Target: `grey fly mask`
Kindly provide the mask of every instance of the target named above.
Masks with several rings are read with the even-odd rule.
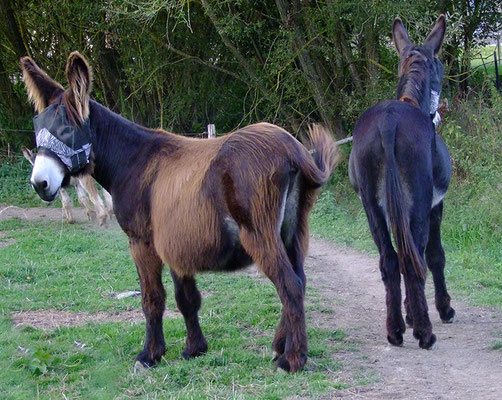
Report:
[[[69,123],[66,112],[65,106],[60,104],[53,104],[33,118],[33,122],[36,135],[36,140],[37,148],[44,148],[55,154],[68,169],[70,173],[78,172],[88,164],[91,150],[90,133],[90,126],[89,119],[80,127]]]
[[[435,57],[432,68],[432,72],[430,83],[430,112],[433,123],[437,127],[441,119],[440,115],[438,111],[443,78],[444,74],[444,67],[442,63]]]

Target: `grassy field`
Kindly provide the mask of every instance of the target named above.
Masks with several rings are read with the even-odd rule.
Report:
[[[494,59],[493,55],[496,50],[496,46],[494,45],[492,46],[486,46],[482,48],[478,49],[473,52],[474,55],[471,64],[471,68],[478,70],[485,74],[494,80],[495,78],[495,66]],[[498,53],[497,55],[497,59],[499,71],[499,75],[502,75],[500,60],[498,60]]]
[[[29,178],[31,173],[31,165],[20,153],[10,158],[4,157],[2,158],[0,153],[0,204],[6,204],[15,205],[20,207],[41,206],[41,200],[31,186],[29,182]],[[54,202],[54,206],[61,206],[59,195],[57,201]]]
[[[208,398],[276,399],[288,396],[315,397],[324,392],[345,387],[333,375],[341,367],[333,356],[340,348],[346,351],[352,346],[345,341],[343,332],[309,328],[309,361],[304,371],[294,376],[277,372],[272,363],[271,343],[281,308],[275,289],[269,281],[242,274],[202,274],[197,282],[205,298],[200,314],[202,327],[209,344],[209,354],[187,362],[181,358],[185,337],[185,327],[181,316],[165,319],[164,330],[168,352],[159,366],[144,375],[133,374],[134,357],[141,351],[145,330],[144,321],[95,323],[45,330],[28,327],[17,329],[12,326],[12,312],[32,310],[47,310],[94,313],[98,311],[117,313],[141,307],[139,298],[113,299],[111,294],[139,288],[136,271],[129,254],[126,235],[117,230],[95,230],[91,224],[71,226],[63,223],[31,222],[14,219],[0,222],[0,288],[2,295],[0,310],[0,399],[71,398],[100,399],[157,398],[203,399]],[[170,275],[165,274],[168,310],[176,311]],[[323,308],[316,293],[309,290],[307,312]]]
[[[95,230],[91,225],[71,226],[60,223],[40,223],[9,220],[0,223],[0,288],[3,294],[0,309],[0,398],[30,399],[35,398],[104,398],[282,398],[286,396],[311,397],[344,386],[334,378],[334,372],[341,367],[331,356],[338,350],[352,348],[340,332],[309,328],[309,361],[306,370],[295,376],[278,374],[272,365],[270,345],[280,310],[280,304],[272,284],[241,274],[223,275],[215,274],[201,275],[199,285],[206,295],[201,312],[201,322],[211,349],[206,356],[187,362],[179,356],[184,346],[185,328],[181,317],[167,319],[164,329],[168,350],[161,365],[143,377],[132,373],[133,359],[141,349],[144,336],[144,323],[117,322],[93,323],[47,331],[31,328],[13,329],[11,319],[12,312],[26,310],[51,310],[94,313],[98,311],[119,312],[140,308],[140,298],[114,300],[110,294],[139,288],[134,266],[127,250],[127,240],[123,233],[111,230]],[[445,117],[442,134],[451,152],[454,176],[446,198],[442,234],[447,257],[446,276],[450,290],[455,296],[479,305],[502,307],[502,97],[493,93],[482,100],[461,102]],[[327,188],[323,192],[311,216],[312,233],[366,251],[376,253],[362,206],[348,182],[346,162],[339,165]],[[28,183],[30,166],[20,158],[0,163],[0,203],[21,206],[40,206],[40,201]],[[322,302],[312,289],[308,294],[308,310],[322,309]],[[166,286],[169,310],[176,310],[170,281]],[[501,337],[494,337],[493,350],[502,350]],[[83,349],[75,342],[87,344]]]

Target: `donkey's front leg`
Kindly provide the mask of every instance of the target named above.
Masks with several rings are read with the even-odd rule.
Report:
[[[131,239],[130,244],[131,253],[136,265],[140,280],[142,295],[142,305],[146,320],[146,337],[143,351],[137,357],[137,361],[146,367],[154,366],[161,358],[165,351],[165,343],[163,333],[162,319],[165,308],[165,291],[162,282],[162,261],[158,256],[150,241],[146,241]]]
[[[204,354],[207,350],[208,346],[200,327],[199,323],[198,314],[201,304],[201,296],[196,286],[195,280],[191,277],[178,277],[175,272],[171,270],[175,291],[175,296],[178,307],[184,318],[187,330],[186,346],[181,355],[186,359],[192,358]]]
[[[93,204],[97,215],[100,226],[106,226],[107,222],[108,215],[105,209],[104,204],[97,190],[94,180],[91,175],[84,175],[79,178],[79,182],[82,186],[89,196],[89,198]]]
[[[73,205],[73,201],[64,188],[60,188],[60,192],[63,211],[65,215],[65,219],[67,223],[72,224],[75,222],[75,221],[72,214]]]
[[[78,202],[85,208],[87,217],[89,221],[95,221],[96,217],[96,214],[88,200],[86,192],[83,187],[80,181],[80,179],[76,179],[74,180],[75,184],[75,188],[77,193]]]

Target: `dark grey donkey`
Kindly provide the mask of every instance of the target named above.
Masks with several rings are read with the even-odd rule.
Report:
[[[446,193],[451,175],[451,163],[449,153],[441,137],[436,134],[434,125],[443,76],[443,66],[437,58],[445,33],[445,16],[441,15],[422,46],[412,44],[400,19],[395,20],[393,26],[393,39],[400,58],[397,100],[384,101],[367,110],[356,123],[353,133],[353,147],[349,163],[349,177],[364,206],[372,235],[380,253],[380,269],[386,292],[388,341],[394,345],[402,345],[405,325],[402,315],[400,281],[403,274],[406,290],[406,322],[413,327],[413,333],[421,348],[430,349],[436,341],[428,314],[428,307],[424,292],[426,273],[426,262],[433,275],[436,307],[443,322],[452,322],[455,316],[446,287],[444,276],[445,257],[440,238],[440,229],[443,207],[443,198]],[[391,231],[397,248],[397,253],[391,241]]]

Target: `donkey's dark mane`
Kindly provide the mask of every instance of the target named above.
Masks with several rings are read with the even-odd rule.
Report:
[[[90,100],[90,109],[91,133],[96,147],[93,153],[95,160],[94,174],[95,178],[108,191],[112,182],[122,181],[121,173],[126,173],[128,168],[113,169],[106,167],[109,165],[122,166],[126,167],[144,157],[147,163],[160,152],[164,154],[175,151],[178,147],[179,136],[163,131],[146,128],[124,118],[98,103]]]
[[[400,62],[400,78],[397,91],[397,99],[403,101],[408,102],[420,108],[426,112],[428,112],[430,98],[429,93],[430,89],[428,75],[427,57],[423,54],[424,50],[416,45],[409,49],[409,56]]]

